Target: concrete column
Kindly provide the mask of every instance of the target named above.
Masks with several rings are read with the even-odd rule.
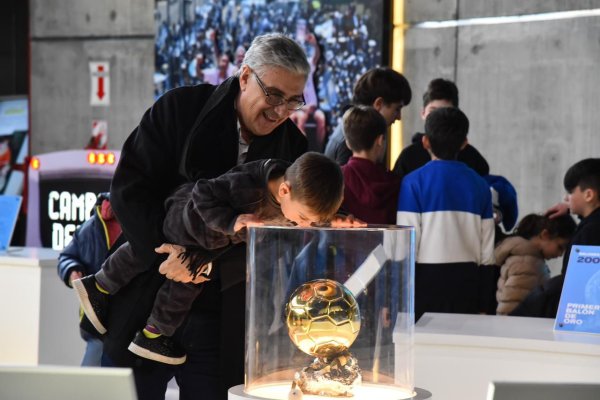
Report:
[[[119,150],[125,139],[138,122],[145,109],[151,106],[153,99],[154,45],[154,0],[107,0],[100,2],[89,0],[30,0],[31,47],[31,133],[32,155],[52,151],[84,148],[91,135],[93,119],[106,120],[110,148]],[[91,106],[91,76],[89,62],[102,61],[109,63],[109,88],[110,104],[106,106]]]

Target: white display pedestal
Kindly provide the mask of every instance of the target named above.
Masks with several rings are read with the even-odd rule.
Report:
[[[485,399],[489,383],[493,381],[590,383],[600,383],[600,336],[580,333],[555,333],[553,329],[554,319],[475,315],[426,313],[417,323],[415,329],[415,386],[425,387],[432,392],[433,398],[472,400]]]
[[[0,364],[25,365],[49,364],[56,365],[80,365],[85,349],[85,343],[79,335],[78,320],[78,302],[75,294],[61,282],[57,274],[57,264],[58,252],[47,248],[13,247],[0,254],[0,344]]]
[[[233,387],[229,389],[228,394],[228,400],[263,400],[266,398],[250,395],[244,392],[244,385],[239,385]],[[415,396],[407,400],[431,400],[432,398],[431,393],[425,390],[419,388],[415,388]],[[323,399],[330,399],[333,397],[323,397]],[[287,400],[286,398],[281,400]]]

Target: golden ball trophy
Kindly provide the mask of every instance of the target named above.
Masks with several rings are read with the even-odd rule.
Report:
[[[295,373],[289,398],[293,400],[301,399],[304,394],[341,397],[353,397],[353,387],[361,383],[361,372],[355,357],[350,353],[349,348],[359,334],[361,321],[359,308],[354,295],[343,285],[331,279],[318,279],[301,284],[292,294],[286,306],[286,321],[290,338],[297,348],[309,355],[316,357],[310,365]]]

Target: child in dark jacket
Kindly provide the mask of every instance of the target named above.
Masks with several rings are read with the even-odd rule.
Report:
[[[291,223],[306,227],[312,224],[330,221],[339,208],[343,197],[343,177],[339,166],[325,156],[317,153],[305,153],[291,165],[286,161],[271,159],[252,162],[240,165],[215,179],[201,179],[196,182],[183,185],[166,201],[166,213],[163,231],[168,241],[186,247],[187,251],[179,256],[190,259],[193,275],[201,274],[209,281],[212,267],[211,261],[234,245],[245,240],[245,228],[252,224],[277,223]],[[185,352],[170,338],[185,318],[202,287],[192,283],[185,284],[167,280],[157,294],[152,312],[144,329],[136,335],[128,349],[138,356],[173,365],[182,364],[186,359]],[[98,331],[104,333],[109,294],[114,294],[138,274],[146,271],[146,266],[138,262],[127,242],[117,250],[97,274],[73,282],[85,313]]]
[[[451,107],[459,108],[459,94],[458,89],[454,82],[440,78],[437,78],[429,82],[426,92],[423,95],[423,107],[421,111],[421,117],[424,121],[430,113],[438,108]],[[424,133],[415,133],[411,139],[411,144],[404,148],[400,154],[394,165],[393,172],[399,176],[403,177],[426,164],[431,160],[431,156],[423,145]],[[460,150],[457,156],[457,160],[463,162],[480,175],[485,176],[489,174],[489,165],[485,159],[476,148],[469,144]]]
[[[113,246],[119,247],[122,239],[120,225],[115,217],[110,204],[109,193],[100,193],[91,217],[74,232],[72,239],[59,255],[57,269],[58,275],[67,286],[71,288],[73,281],[98,272]],[[93,334],[93,327],[87,327],[82,323],[81,335],[86,342],[86,349],[81,366],[100,366],[102,351],[102,341]]]
[[[569,168],[564,177],[564,186],[568,194],[568,201],[571,213],[580,217],[580,222],[564,254],[561,274],[550,279],[545,285],[537,287],[510,315],[549,318],[555,318],[557,312],[571,250],[574,245],[581,245],[600,246],[600,158],[590,158],[579,161]]]

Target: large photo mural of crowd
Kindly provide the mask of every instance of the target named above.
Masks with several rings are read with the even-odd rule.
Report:
[[[290,116],[307,136],[312,150],[322,151],[330,132],[337,124],[345,108],[351,101],[353,86],[359,76],[369,69],[382,63],[384,0],[349,1],[345,0],[313,1],[183,0],[161,0],[156,2],[155,17],[156,30],[154,83],[156,97],[175,87],[204,83],[219,84],[237,71],[252,40],[257,35],[272,32],[281,32],[287,34],[303,46],[313,69],[306,86],[304,94],[307,104],[303,109]]]

